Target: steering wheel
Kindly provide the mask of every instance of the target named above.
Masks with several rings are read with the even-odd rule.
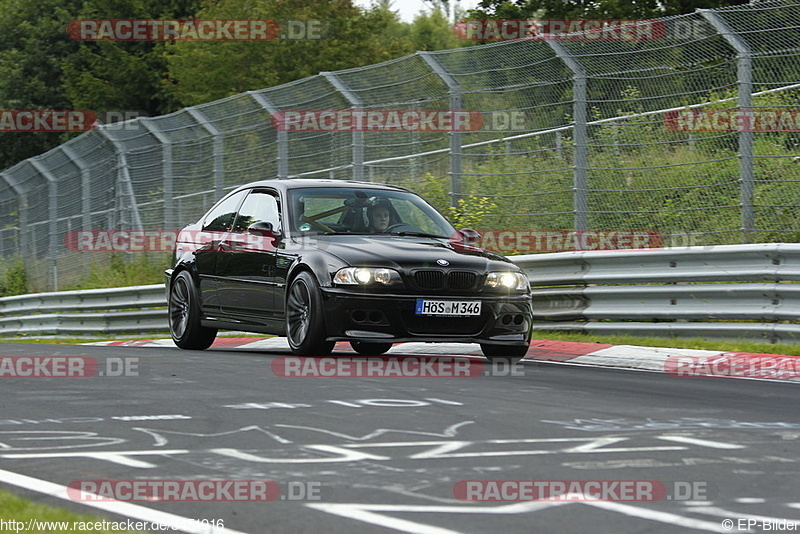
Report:
[[[397,223],[387,227],[384,233],[389,233],[392,231],[404,230],[417,231],[413,226],[406,223]]]

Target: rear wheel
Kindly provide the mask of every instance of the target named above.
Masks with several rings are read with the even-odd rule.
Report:
[[[529,346],[528,344],[522,345],[509,345],[487,344],[480,344],[484,356],[491,362],[503,362],[514,363],[524,358],[527,353]]]
[[[216,328],[203,327],[201,323],[201,314],[198,295],[192,277],[188,271],[181,271],[172,282],[168,307],[170,331],[173,340],[179,348],[191,350],[203,350],[211,346],[218,332]]]
[[[326,336],[323,313],[321,292],[315,279],[309,272],[303,271],[292,282],[288,290],[286,308],[286,326],[287,336],[291,350],[295,355],[314,356],[330,354],[336,343],[325,341]]]
[[[378,343],[372,342],[352,341],[350,343],[353,350],[362,355],[369,356],[376,356],[384,353],[391,349],[393,343]]]

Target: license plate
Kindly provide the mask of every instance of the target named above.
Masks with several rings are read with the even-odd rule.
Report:
[[[415,310],[415,314],[419,315],[438,316],[473,316],[480,315],[481,311],[481,301],[461,301],[437,300],[417,299]]]

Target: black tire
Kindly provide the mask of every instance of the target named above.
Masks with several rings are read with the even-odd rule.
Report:
[[[481,349],[485,357],[491,362],[501,362],[514,363],[524,358],[529,348],[529,344],[521,345],[509,345],[487,344],[481,344]]]
[[[321,292],[315,278],[307,271],[302,271],[292,282],[287,292],[286,311],[286,332],[290,348],[294,354],[305,356],[318,356],[330,354],[336,343],[325,341],[326,335],[323,312]]]
[[[170,330],[172,338],[176,345],[182,349],[195,350],[204,350],[211,346],[215,339],[218,329],[214,328],[203,327],[201,323],[201,313],[197,291],[190,273],[182,270],[175,278],[171,284],[169,301],[168,305]]]
[[[383,354],[389,350],[390,350],[393,344],[389,343],[364,342],[360,341],[351,341],[350,344],[354,351],[355,351],[359,354],[367,356],[377,356]]]

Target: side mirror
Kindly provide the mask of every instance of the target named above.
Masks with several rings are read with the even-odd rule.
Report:
[[[482,236],[479,232],[473,229],[468,228],[464,228],[457,231],[462,238],[465,245],[479,247],[482,237]]]
[[[272,238],[278,241],[281,237],[281,233],[274,230],[272,223],[264,221],[260,221],[254,223],[247,228],[247,233],[258,235],[263,237]]]
[[[475,230],[466,228],[464,229],[457,230],[449,237],[449,243],[454,249],[464,251],[479,251],[482,235]]]

